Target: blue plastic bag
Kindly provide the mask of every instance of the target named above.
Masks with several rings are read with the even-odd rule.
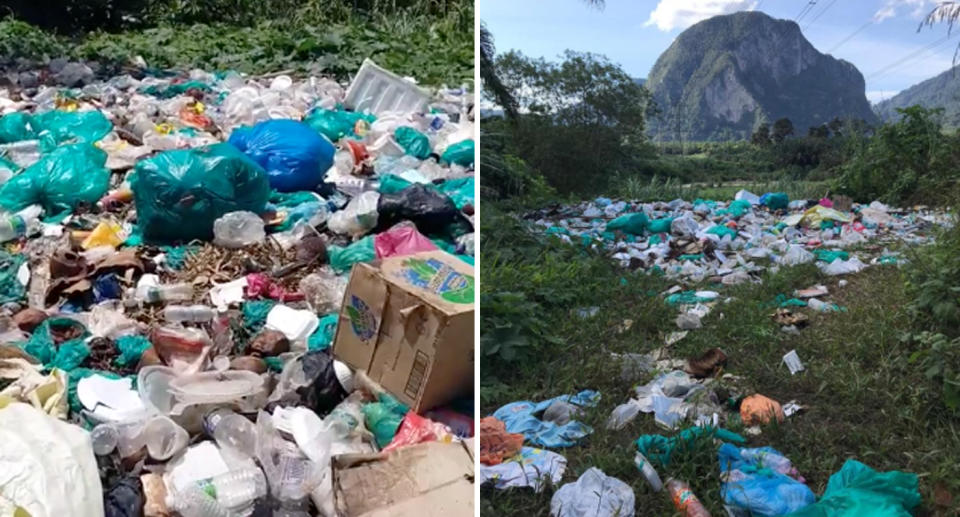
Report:
[[[722,482],[721,491],[725,503],[731,506],[748,510],[755,516],[775,516],[788,515],[817,502],[814,494],[805,484],[787,475],[795,472],[790,461],[776,450],[769,447],[741,449],[725,442],[718,451]]]
[[[585,390],[575,395],[564,395],[537,403],[529,401],[520,401],[507,404],[498,409],[492,416],[504,422],[507,431],[511,433],[519,433],[525,436],[527,443],[548,448],[568,447],[576,445],[578,441],[592,432],[592,428],[578,421],[572,420],[563,425],[558,425],[554,422],[541,420],[542,413],[555,402],[560,401],[582,407],[592,407],[598,403],[600,395],[597,391]]]
[[[266,170],[271,187],[282,192],[289,192],[301,190],[312,190],[324,181],[326,173],[333,164],[334,146],[327,138],[319,134],[306,124],[288,119],[279,119],[262,122],[250,128],[239,128],[232,133],[228,142],[233,145]]]

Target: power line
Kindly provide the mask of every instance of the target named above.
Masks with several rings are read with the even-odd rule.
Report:
[[[833,47],[826,52],[831,54],[854,37],[874,23],[872,19],[857,29],[852,33],[843,39],[839,42]]]
[[[867,78],[872,79],[882,75],[906,63],[928,51],[947,42],[950,36],[947,35],[918,49],[877,71],[869,75]]]
[[[815,6],[818,0],[810,0],[797,17],[795,17],[795,22],[799,22],[802,18],[811,12]]]
[[[759,0],[758,4],[753,8],[753,11],[759,11],[764,1],[765,0]]]
[[[805,31],[818,19],[828,10],[835,4],[837,0],[833,0],[823,8],[813,19],[809,21],[803,29]]]

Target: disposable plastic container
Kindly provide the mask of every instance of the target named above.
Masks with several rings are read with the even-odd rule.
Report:
[[[348,88],[344,102],[347,107],[356,111],[378,114],[390,111],[396,111],[406,113],[423,112],[429,103],[430,97],[424,90],[412,83],[376,65],[373,61],[366,59]]]

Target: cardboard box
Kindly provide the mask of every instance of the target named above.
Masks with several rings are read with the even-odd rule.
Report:
[[[350,454],[337,456],[332,459],[334,495],[338,516],[348,517],[469,517],[474,515],[474,453],[471,440],[460,443],[428,442],[401,448],[386,454]]]
[[[418,413],[443,404],[472,389],[474,369],[474,286],[473,267],[454,256],[438,250],[358,264],[353,267],[340,314],[333,349],[334,356],[354,369],[365,370],[370,378]]]

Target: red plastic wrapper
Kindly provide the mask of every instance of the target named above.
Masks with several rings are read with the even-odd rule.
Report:
[[[430,441],[452,442],[455,436],[447,426],[423,417],[410,410],[404,417],[396,434],[391,442],[383,448],[383,452],[388,452],[402,447]]]
[[[253,273],[246,276],[247,282],[247,286],[245,290],[245,295],[248,299],[265,297],[283,302],[303,301],[306,296],[302,293],[289,291],[262,273]]]
[[[438,250],[437,246],[421,233],[412,225],[401,225],[392,228],[375,236],[374,243],[376,255],[378,259],[396,256],[408,255],[420,252]]]

